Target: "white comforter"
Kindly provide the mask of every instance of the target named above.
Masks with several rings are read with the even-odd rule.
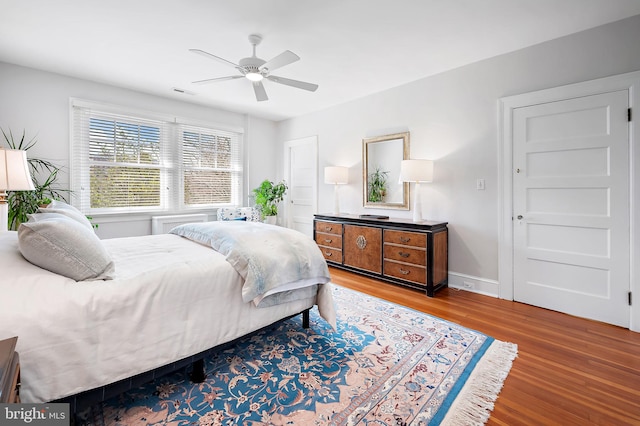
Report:
[[[192,355],[219,344],[229,341],[314,305],[315,297],[260,309],[241,300],[242,279],[222,255],[209,248],[174,235],[162,235],[114,239],[103,241],[116,265],[116,279],[109,281],[76,282],[28,263],[18,252],[16,232],[0,232],[0,339],[18,335],[17,349],[20,355],[22,371],[21,395],[24,402],[41,402],[53,400],[111,383]],[[333,306],[327,286],[318,292],[318,302],[330,316]]]
[[[182,236],[202,244],[208,245],[223,255],[244,280],[242,295],[245,302],[252,302],[259,307],[288,302],[309,292],[294,292],[290,291],[306,288],[315,292],[315,285],[329,283],[330,277],[326,261],[314,240],[295,230],[257,222],[233,221],[216,221],[212,222],[184,224],[172,229],[170,233]]]

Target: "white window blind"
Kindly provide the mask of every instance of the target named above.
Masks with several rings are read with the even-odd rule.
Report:
[[[241,199],[242,178],[241,137],[238,133],[177,123],[166,120],[149,118],[132,114],[120,114],[82,106],[73,105],[72,178],[73,202],[85,213],[164,211],[175,211],[224,205],[239,204]]]
[[[241,192],[242,171],[241,146],[239,142],[239,135],[235,133],[193,126],[179,125],[182,153],[181,157],[183,189],[183,204],[188,207],[214,205],[224,205],[237,204],[237,195]]]

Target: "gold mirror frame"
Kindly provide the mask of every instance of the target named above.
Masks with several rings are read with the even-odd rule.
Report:
[[[409,158],[409,132],[404,132],[372,138],[363,138],[363,207],[369,208],[409,210],[409,183],[400,182],[400,169],[401,161]],[[375,171],[382,173],[386,181],[386,185],[381,192],[379,187],[375,187]]]

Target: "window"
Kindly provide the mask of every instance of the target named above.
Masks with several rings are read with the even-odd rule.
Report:
[[[161,189],[160,127],[154,125],[134,123],[121,120],[89,117],[89,147],[90,209],[109,208],[161,207]]]
[[[127,115],[98,110],[77,102],[73,104],[72,173],[73,202],[85,213],[164,211],[175,211],[227,205],[238,205],[241,201],[242,178],[241,133],[180,123],[175,120],[149,118],[132,114]]]
[[[235,184],[239,179],[238,174],[239,170],[234,164],[235,152],[235,142],[232,134],[215,133],[206,129],[198,129],[191,127],[181,126],[181,137],[184,192],[183,203],[190,206],[232,204],[233,194],[240,188],[235,188]]]

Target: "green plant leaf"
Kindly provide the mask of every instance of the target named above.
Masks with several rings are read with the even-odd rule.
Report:
[[[279,202],[283,201],[285,193],[288,188],[284,180],[276,184],[269,180],[264,180],[259,186],[258,188],[253,189],[256,204],[263,216],[274,216],[278,214],[277,206]]]
[[[7,199],[8,205],[8,228],[16,231],[20,223],[28,221],[28,215],[36,212],[41,204],[40,200],[49,199],[56,199],[67,201],[67,197],[70,193],[69,189],[61,188],[57,182],[59,173],[62,169],[50,161],[28,156],[27,160],[35,189],[34,191],[9,191]],[[11,130],[7,133],[4,129],[0,129],[4,138],[4,143],[9,149],[28,150],[34,147],[38,140],[34,137],[27,141],[25,130],[19,140],[15,138]]]

